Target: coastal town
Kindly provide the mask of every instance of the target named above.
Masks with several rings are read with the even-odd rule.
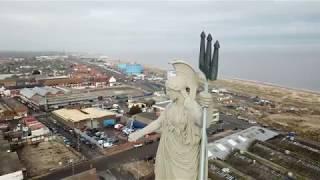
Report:
[[[318,180],[320,173],[320,50],[320,22],[320,1],[160,1],[87,1],[46,0],[40,1],[5,1],[0,2],[0,180]]]
[[[101,57],[87,57],[59,55],[49,56],[21,57],[9,57],[1,59],[2,75],[1,83],[1,149],[2,163],[1,178],[12,177],[23,179],[64,179],[80,177],[86,177],[110,179],[152,179],[156,150],[161,136],[157,133],[153,133],[134,143],[128,141],[129,134],[144,127],[157,119],[170,102],[165,92],[164,81],[175,73],[170,70],[155,70],[136,63],[128,63]],[[259,175],[257,179],[280,178],[290,177],[300,179],[315,179],[319,169],[319,129],[310,118],[319,116],[317,106],[307,106],[294,102],[298,97],[304,98],[306,102],[312,104],[314,98],[320,96],[314,93],[288,89],[287,91],[295,92],[295,97],[287,96],[280,99],[275,96],[277,91],[286,92],[276,87],[237,80],[220,80],[210,83],[210,91],[213,97],[214,107],[219,113],[212,114],[216,120],[207,130],[208,138],[209,177],[216,179],[254,179]],[[295,117],[300,123],[282,120],[287,117]],[[259,89],[271,89],[274,94],[267,94]],[[310,126],[307,132],[302,128],[303,123]],[[294,105],[288,103],[291,99]],[[275,116],[280,120],[273,120]],[[288,100],[284,103],[283,98]]]

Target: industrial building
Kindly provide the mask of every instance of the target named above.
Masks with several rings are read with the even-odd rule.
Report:
[[[20,90],[20,95],[19,97],[21,98],[22,102],[28,103],[29,106],[39,109],[41,108],[46,109],[45,106],[47,105],[48,99],[52,98],[53,97],[62,96],[65,94],[71,92],[68,90],[63,88],[55,87],[44,86],[44,87],[24,88]]]
[[[11,110],[15,112],[15,118],[19,118],[27,116],[28,110],[28,108],[24,105],[15,99],[13,98],[4,98],[6,97],[2,98],[3,102],[9,107],[11,108]]]
[[[141,64],[118,64],[118,69],[127,75],[138,75],[143,73],[143,68]]]
[[[93,104],[97,103],[100,99],[105,97],[108,98],[116,96],[124,96],[128,97],[129,96],[133,97],[138,96],[142,96],[145,94],[143,91],[127,86],[120,86],[112,87],[97,89],[86,89],[74,90],[66,88],[56,87],[50,87],[44,86],[46,87],[25,88],[20,91],[20,97],[22,101],[27,103],[31,106],[37,109],[42,109],[50,111],[51,110],[68,107],[89,107]]]
[[[316,142],[306,141],[300,138],[296,138],[291,134],[286,135],[280,134],[262,127],[254,126],[249,128],[222,138],[212,143],[208,143],[208,151],[209,163],[208,168],[209,178],[214,179],[260,179],[264,180],[275,179],[318,179],[318,175],[320,174],[320,145]]]
[[[101,109],[97,108],[74,109],[67,109],[63,108],[65,109],[61,109],[53,111],[52,114],[54,118],[59,120],[64,124],[68,126],[73,128],[82,129],[87,127],[92,128],[98,128],[103,127],[103,120],[110,119],[114,119],[118,118],[116,116],[117,114],[111,111]]]
[[[265,141],[274,137],[278,135],[279,134],[275,132],[261,127],[256,126],[252,126],[252,127],[225,137],[223,138],[208,144],[208,158],[213,159],[221,159],[223,160],[236,149],[242,150],[246,150],[251,144],[252,142],[256,140]]]
[[[15,113],[8,105],[3,102],[0,102],[0,120],[6,120],[4,121],[12,120],[14,118],[15,114]]]
[[[3,97],[0,101],[0,120],[4,120],[8,121],[9,120],[18,119],[26,116],[28,112],[28,108],[16,100],[12,98]]]

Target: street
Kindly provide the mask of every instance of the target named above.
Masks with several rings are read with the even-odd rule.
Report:
[[[44,115],[42,116],[38,116],[38,120],[50,129],[54,129],[53,128],[57,130],[57,134],[59,134],[66,138],[74,145],[73,148],[78,151],[88,159],[93,159],[98,157],[103,156],[103,154],[99,152],[99,151],[95,145],[88,145],[80,141],[78,136],[70,133],[71,132],[64,128],[63,129],[64,125],[60,124],[57,120],[52,119],[52,117]]]

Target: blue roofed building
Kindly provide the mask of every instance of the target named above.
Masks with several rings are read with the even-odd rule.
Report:
[[[143,73],[143,68],[141,64],[118,64],[118,66],[119,70],[126,74],[127,75],[138,75]]]

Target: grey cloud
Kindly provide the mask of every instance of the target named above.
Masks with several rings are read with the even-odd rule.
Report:
[[[317,58],[320,54],[317,50],[320,46],[320,2],[280,2],[276,1],[264,2],[247,1],[239,2],[225,2],[215,1],[211,2],[181,1],[175,2],[145,1],[123,2],[112,1],[100,2],[0,2],[0,50],[59,50],[98,53],[124,59],[167,67],[167,62],[174,58],[184,58],[193,64],[197,62],[199,43],[199,35],[202,30],[213,33],[214,39],[219,39],[221,46],[221,76],[228,77],[235,77],[250,78],[250,73],[259,80],[283,83],[292,86],[300,86],[295,82],[287,79],[282,80],[276,77],[285,77],[280,70],[276,73],[270,74],[271,68],[261,68],[261,64],[267,67],[275,67],[278,61],[282,68],[295,58],[294,69],[299,65],[310,72],[315,72],[315,66],[310,64],[318,64]],[[305,68],[303,61],[308,61],[307,66]],[[306,73],[308,81],[312,76]]]

